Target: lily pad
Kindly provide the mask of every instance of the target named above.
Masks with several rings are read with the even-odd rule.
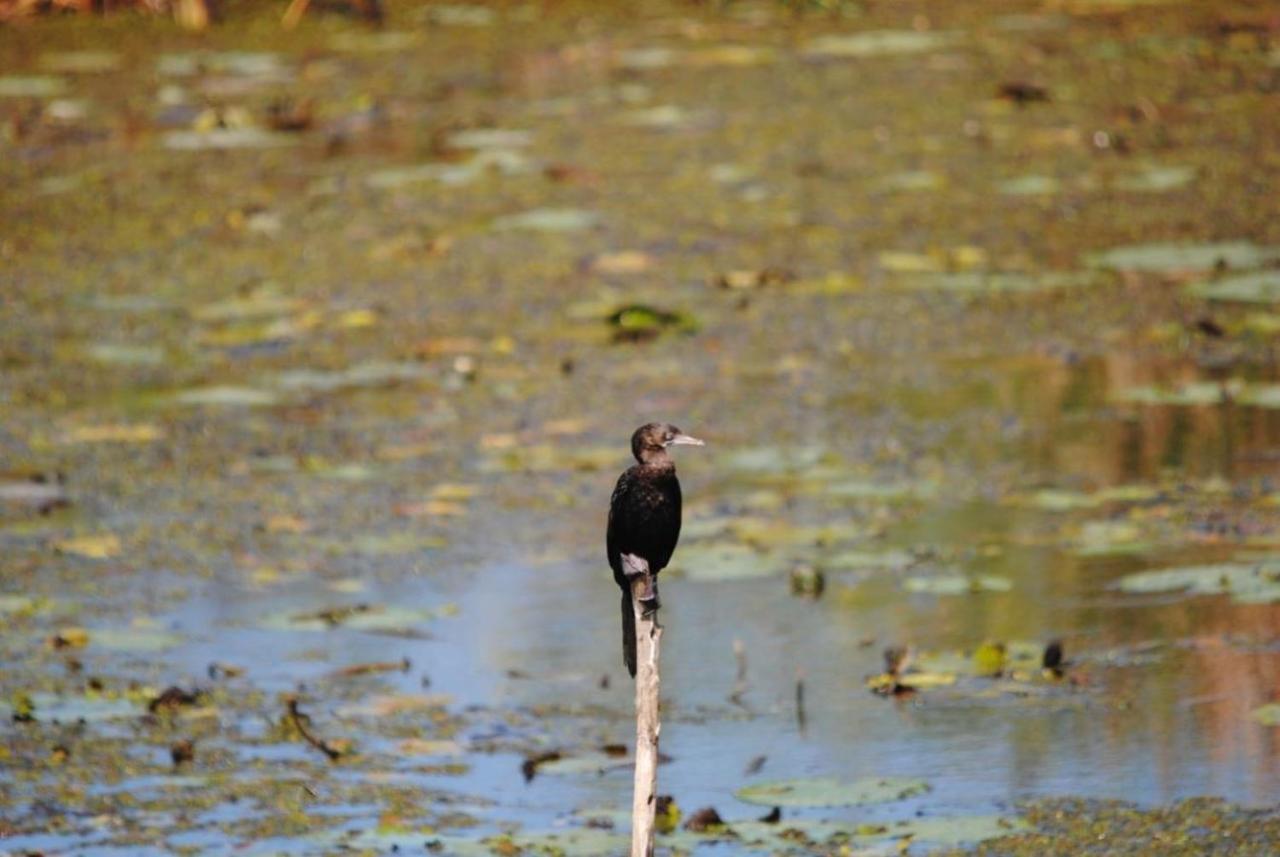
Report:
[[[852,782],[846,782],[831,778],[814,778],[775,781],[750,785],[738,790],[735,794],[738,799],[748,803],[770,806],[799,807],[825,807],[848,806],[898,801],[929,792],[929,785],[923,780],[904,778],[870,778]]]
[[[352,366],[346,369],[330,371],[303,369],[292,370],[280,373],[271,380],[272,385],[281,389],[314,392],[331,392],[346,388],[380,386],[423,379],[430,376],[429,367],[421,363],[407,362],[393,363],[371,362]]]
[[[284,147],[296,145],[298,141],[294,136],[253,127],[242,127],[238,128],[216,128],[198,131],[175,131],[165,134],[161,141],[166,148],[179,151],[223,150],[238,149],[258,149]]]
[[[1186,166],[1171,166],[1163,167],[1151,166],[1131,175],[1121,177],[1116,180],[1115,187],[1122,191],[1155,193],[1164,192],[1185,187],[1194,181],[1198,173],[1194,167]]]
[[[0,76],[0,97],[35,98],[52,98],[63,94],[66,90],[66,84],[61,78],[50,76]]]
[[[61,696],[45,693],[33,693],[28,697],[33,708],[32,714],[37,721],[45,722],[74,723],[79,721],[94,722],[129,718],[141,715],[145,709],[139,701],[124,698],[93,695],[79,696]],[[6,722],[10,720],[15,708],[13,704],[1,704],[0,709],[0,718]]]
[[[1039,175],[1028,175],[1012,178],[1001,182],[997,185],[997,189],[1001,194],[1016,196],[1029,196],[1050,195],[1060,192],[1062,188],[1062,182],[1055,177]]]
[[[946,31],[890,30],[880,30],[849,34],[836,34],[818,37],[809,42],[803,49],[802,54],[806,57],[819,59],[876,57],[922,53],[939,49],[955,43],[959,37],[958,33]]]
[[[153,346],[100,343],[88,346],[85,351],[86,355],[97,362],[113,365],[134,366],[156,366],[164,363],[166,355],[164,348]]]
[[[1233,398],[1242,388],[1240,382],[1226,381],[1222,382],[1189,382],[1176,387],[1141,386],[1121,391],[1113,398],[1121,402],[1150,405],[1194,406],[1207,406],[1221,404]]]
[[[499,217],[493,221],[492,228],[496,231],[518,230],[548,232],[575,232],[591,229],[600,223],[600,215],[587,210],[571,208],[539,208],[516,214]]]
[[[786,567],[786,562],[776,555],[757,551],[747,546],[734,543],[723,544],[691,545],[682,549],[675,557],[674,568],[689,579],[701,581],[724,581],[765,578],[780,574]]]
[[[1280,302],[1280,270],[1264,270],[1225,278],[1192,286],[1189,290],[1192,294],[1205,299],[1246,303],[1261,303],[1268,304]]]
[[[1263,725],[1268,726],[1280,726],[1280,703],[1273,702],[1259,707],[1253,710],[1251,714],[1252,718]]]
[[[288,67],[279,54],[264,52],[230,51],[222,52],[206,51],[166,54],[157,59],[157,72],[164,76],[194,76],[202,73],[211,72],[251,77],[282,77],[288,72]]]
[[[316,632],[342,628],[370,632],[397,632],[419,627],[440,617],[439,611],[387,605],[356,604],[303,613],[289,614],[278,613],[267,617],[261,625],[269,629]]]
[[[184,638],[176,634],[147,628],[94,628],[89,631],[90,645],[119,651],[148,652],[162,651],[176,647],[185,642]]]
[[[110,51],[84,50],[48,52],[40,56],[39,64],[41,69],[52,72],[97,74],[113,71],[121,67],[123,60],[121,54]]]
[[[1254,603],[1266,603],[1280,601],[1280,559],[1257,563],[1225,563],[1152,570],[1131,574],[1121,578],[1117,585],[1122,591],[1136,594],[1178,592],[1195,595],[1228,594],[1237,602]]]
[[[260,407],[277,405],[280,400],[276,394],[270,391],[255,388],[224,385],[216,385],[191,389],[175,393],[170,400],[175,404],[187,406],[228,407]]]
[[[992,575],[981,575],[972,577],[960,574],[948,574],[944,575],[920,576],[907,578],[902,585],[908,592],[946,596],[960,595],[983,592],[1009,592],[1012,588],[1012,583],[1008,578]]]
[[[460,149],[510,149],[528,146],[532,143],[534,138],[532,132],[526,130],[495,128],[462,130],[447,137],[448,145]]]
[[[1160,243],[1123,246],[1085,256],[1085,262],[1089,267],[1122,270],[1157,272],[1202,271],[1211,270],[1221,265],[1231,268],[1254,268],[1280,258],[1280,246],[1260,246],[1244,241],[1200,244]]]

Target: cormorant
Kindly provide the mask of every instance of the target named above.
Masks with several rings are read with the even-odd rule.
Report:
[[[681,492],[673,461],[668,452],[669,447],[677,445],[704,445],[703,441],[685,434],[679,429],[667,423],[649,423],[636,430],[631,439],[632,452],[638,462],[620,476],[611,497],[606,540],[608,559],[616,581],[622,591],[621,603],[624,662],[631,677],[636,675],[635,621],[632,603],[631,578],[645,574],[647,584],[639,597],[647,604],[647,612],[658,608],[656,576],[668,563],[677,543],[681,526]]]

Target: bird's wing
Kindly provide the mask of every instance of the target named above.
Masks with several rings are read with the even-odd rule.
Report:
[[[610,564],[617,576],[622,575],[621,554],[633,554],[645,558],[654,572],[660,571],[669,561],[678,539],[681,520],[681,499],[679,485],[673,476],[656,480],[642,478],[633,467],[621,476],[612,496],[607,537],[607,548]]]

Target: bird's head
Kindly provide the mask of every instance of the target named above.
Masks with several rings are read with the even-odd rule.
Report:
[[[651,463],[666,458],[668,449],[673,446],[683,445],[704,446],[704,441],[683,433],[679,428],[667,423],[649,423],[637,429],[632,437],[632,450],[636,459],[642,463]]]

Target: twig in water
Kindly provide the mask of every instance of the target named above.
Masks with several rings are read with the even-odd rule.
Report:
[[[805,674],[803,670],[799,670],[795,688],[796,710],[796,716],[798,729],[801,735],[805,735],[806,727],[805,696]]]
[[[745,709],[748,707],[742,698],[749,687],[747,680],[747,659],[744,644],[741,639],[735,638],[733,642],[733,651],[735,656],[737,667],[736,677],[733,689],[729,697],[729,701]]]
[[[307,725],[310,718],[299,710],[297,697],[289,696],[286,700],[287,709],[286,718],[306,742],[323,752],[331,761],[335,761],[344,755],[345,751],[322,739],[312,733]]]

